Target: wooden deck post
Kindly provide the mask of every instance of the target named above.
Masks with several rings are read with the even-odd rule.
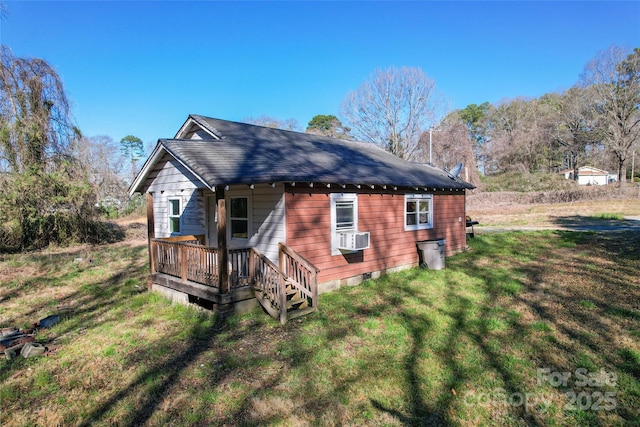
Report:
[[[254,259],[256,255],[252,247],[251,249],[250,247],[248,257],[249,280],[249,284],[250,286],[254,286],[256,277],[255,272],[255,259]]]
[[[229,280],[228,261],[227,234],[227,221],[225,197],[225,186],[221,185],[215,187],[217,214],[217,252],[218,262],[217,262],[219,285],[218,283],[220,294],[226,294],[230,292]]]
[[[318,272],[314,271],[310,273],[310,284],[312,292],[312,308],[317,309],[318,307],[318,291],[317,280]]]
[[[180,256],[181,274],[181,278],[183,283],[186,283],[187,279],[187,266],[188,262],[187,251],[187,247],[183,245],[180,249]]]
[[[278,283],[279,291],[278,290],[279,296],[279,303],[280,307],[279,318],[281,324],[284,325],[287,320],[287,301],[286,290],[285,279],[283,274],[279,275]]]
[[[279,258],[278,256],[279,262],[279,267],[280,271],[284,274],[286,274],[286,268],[285,270],[286,264],[285,255],[282,249],[282,247],[279,243]]]
[[[156,272],[155,264],[156,262],[152,247],[151,242],[155,237],[154,205],[153,204],[153,193],[147,193],[146,196],[147,225],[148,243],[149,262],[150,266],[150,271],[152,274]]]
[[[278,285],[279,304],[280,308],[279,317],[280,322],[283,326],[287,320],[287,306],[286,285],[285,278],[286,274],[285,271],[286,266],[286,262],[284,254],[280,248],[279,251],[279,269],[281,273],[279,276]]]

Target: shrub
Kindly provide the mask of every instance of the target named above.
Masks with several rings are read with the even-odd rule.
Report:
[[[582,201],[597,200],[610,200],[640,197],[640,186],[635,186],[617,187],[609,185],[599,187],[577,188],[570,190],[558,191],[518,192],[473,192],[467,196],[467,209],[478,209],[488,206],[506,206],[532,204],[566,203]]]
[[[146,215],[146,201],[144,195],[136,194],[130,198],[123,212],[123,216],[134,214],[141,215]]]
[[[32,168],[25,172],[9,174],[2,177],[5,190],[0,197],[0,221],[3,225],[0,231],[0,247],[12,250],[22,250],[42,248],[52,243],[59,244],[68,244],[74,242],[93,242],[99,232],[98,211],[96,207],[96,197],[90,185],[84,180],[73,177],[72,165],[63,165],[56,171],[51,172],[36,168]]]
[[[493,192],[504,191],[521,192],[548,191],[569,190],[577,188],[577,184],[573,181],[564,179],[562,175],[554,173],[536,172],[538,173],[525,173],[512,171],[494,175],[489,175],[481,178],[481,187],[483,191]]]

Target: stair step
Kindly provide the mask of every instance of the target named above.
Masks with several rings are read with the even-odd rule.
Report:
[[[296,298],[298,299],[294,299],[287,301],[287,310],[296,309],[300,309],[305,308],[308,306],[308,302],[306,298],[304,299]]]
[[[287,320],[291,320],[296,318],[313,312],[317,309],[313,307],[308,307],[301,309],[292,311],[287,313]]]
[[[289,300],[291,296],[293,296],[297,294],[298,292],[297,290],[289,288],[286,289],[286,294]]]

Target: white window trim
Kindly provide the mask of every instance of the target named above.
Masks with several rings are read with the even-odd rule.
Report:
[[[433,220],[433,194],[405,194],[403,222],[405,231],[412,231],[424,229],[431,229],[434,227]],[[414,201],[420,203],[424,203],[425,201],[429,203],[429,218],[427,224],[420,224],[417,217],[416,224],[412,225],[407,225],[407,202]],[[419,206],[417,212],[417,216],[419,216]]]
[[[168,197],[167,200],[168,207],[167,226],[167,230],[170,235],[174,233],[180,234],[183,228],[182,221],[182,215],[183,205],[181,197]],[[179,231],[171,231],[171,218],[178,218],[179,226]],[[178,215],[174,215],[172,212],[172,201],[178,201]]]
[[[353,202],[354,208],[354,223],[352,228],[348,230],[343,228],[339,231],[358,231],[358,198],[356,193],[331,193],[330,196],[331,238],[331,255],[341,255],[342,253],[338,248],[339,242],[338,233],[336,222],[337,222],[336,207],[337,203],[346,201]]]
[[[227,206],[227,216],[228,220],[227,227],[227,236],[230,241],[235,242],[242,242],[246,244],[253,236],[253,229],[252,206],[252,194],[249,192],[241,192],[235,193],[236,192],[227,196],[225,202]],[[231,199],[236,198],[247,198],[247,238],[232,237],[232,228],[231,226],[233,217],[231,215]]]

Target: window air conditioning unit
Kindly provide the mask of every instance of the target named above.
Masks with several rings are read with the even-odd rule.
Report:
[[[338,249],[356,251],[361,250],[368,249],[370,245],[370,232],[363,232],[351,231],[349,232],[339,232],[338,235],[339,239],[338,244]]]

